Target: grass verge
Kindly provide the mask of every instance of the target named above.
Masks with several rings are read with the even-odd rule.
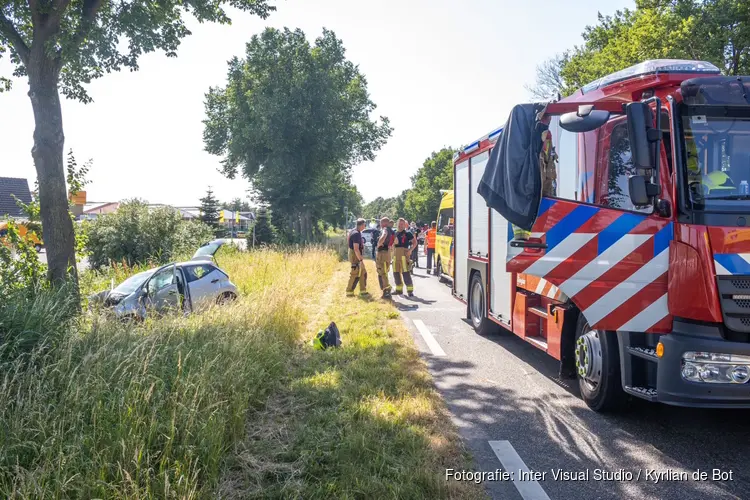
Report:
[[[444,482],[444,469],[466,467],[466,456],[398,313],[387,303],[344,298],[347,268],[330,249],[311,248],[284,252],[272,250],[219,255],[219,262],[241,289],[241,298],[235,304],[186,317],[165,317],[127,326],[92,315],[67,326],[67,335],[57,335],[53,346],[44,342],[24,355],[0,363],[0,498],[179,498],[250,497],[345,498],[469,498],[482,496],[479,486]],[[345,345],[337,351],[313,352],[308,342],[314,332],[332,320],[338,323]],[[30,306],[28,314],[14,323],[43,337],[51,322],[40,318],[55,308]],[[94,291],[109,281],[109,277],[84,277],[84,287]],[[113,269],[109,275],[126,274],[140,269]]]
[[[307,337],[333,319],[342,333],[343,345],[339,350],[313,351],[308,347],[300,350],[281,389],[270,397],[264,408],[255,411],[248,420],[248,438],[236,448],[231,466],[219,488],[221,496],[237,498],[486,498],[482,488],[472,483],[445,482],[445,468],[469,468],[469,459],[441,400],[400,316],[392,305],[383,301],[344,297],[344,289],[348,275],[348,264],[343,262],[329,282],[328,289],[312,307],[320,312],[313,317]]]

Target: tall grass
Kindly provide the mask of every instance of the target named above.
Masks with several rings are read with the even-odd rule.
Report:
[[[128,326],[98,318],[65,327],[67,334],[53,349],[34,347],[27,357],[4,362],[0,367],[0,496],[8,498],[80,498],[209,497],[216,486],[229,449],[244,438],[248,410],[261,408],[271,391],[277,388],[304,329],[310,296],[323,291],[338,261],[333,253],[322,248],[282,254],[269,250],[219,256],[219,263],[241,289],[241,299],[228,308],[215,308],[198,316],[153,318],[138,326]],[[30,310],[45,320],[36,329],[54,329],[54,312],[34,304]],[[85,286],[89,292],[109,282],[109,276],[91,276]]]

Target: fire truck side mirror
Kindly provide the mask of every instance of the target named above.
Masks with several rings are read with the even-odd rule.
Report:
[[[660,190],[658,186],[648,181],[646,177],[642,175],[636,175],[630,177],[628,180],[629,196],[633,205],[637,207],[643,207],[651,204],[654,197],[659,195]]]
[[[629,139],[633,162],[636,169],[651,169],[655,168],[655,162],[651,145],[651,140],[653,126],[651,125],[653,121],[648,104],[641,102],[635,102],[626,105],[627,124]]]
[[[586,132],[594,130],[602,126],[609,120],[610,114],[608,111],[600,110],[595,110],[590,106],[580,106],[578,111],[566,113],[560,116],[559,124],[561,128],[569,132],[578,133]]]

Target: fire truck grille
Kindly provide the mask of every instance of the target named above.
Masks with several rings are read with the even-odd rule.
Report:
[[[719,278],[717,282],[724,322],[727,329],[735,332],[746,333],[750,333],[750,277],[728,277],[726,278]]]

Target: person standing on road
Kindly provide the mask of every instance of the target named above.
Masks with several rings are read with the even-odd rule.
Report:
[[[363,297],[369,295],[366,290],[367,280],[367,272],[363,256],[364,242],[361,232],[365,226],[365,220],[360,218],[356,223],[356,228],[350,232],[348,239],[348,254],[351,267],[350,277],[346,291],[347,296],[354,296],[354,290],[359,283],[360,289],[359,296]]]
[[[396,284],[395,294],[403,294],[403,284],[405,283],[409,298],[413,296],[413,285],[410,270],[410,256],[417,243],[416,239],[413,234],[407,231],[407,223],[402,217],[398,221],[398,230],[394,247],[394,280]]]
[[[435,252],[436,244],[436,221],[433,221],[429,230],[427,230],[425,241],[427,260],[426,265],[427,269],[427,273],[430,274],[433,272],[433,257]]]
[[[420,230],[418,225],[412,221],[411,231],[417,244],[411,254],[412,271],[414,267],[419,268],[418,261],[418,251]]]
[[[387,217],[383,217],[380,221],[382,232],[376,242],[374,242],[377,247],[376,261],[377,271],[380,287],[383,293],[382,298],[390,298],[391,294],[391,288],[388,276],[391,266],[391,250],[395,241],[395,232],[389,227],[390,221]]]

